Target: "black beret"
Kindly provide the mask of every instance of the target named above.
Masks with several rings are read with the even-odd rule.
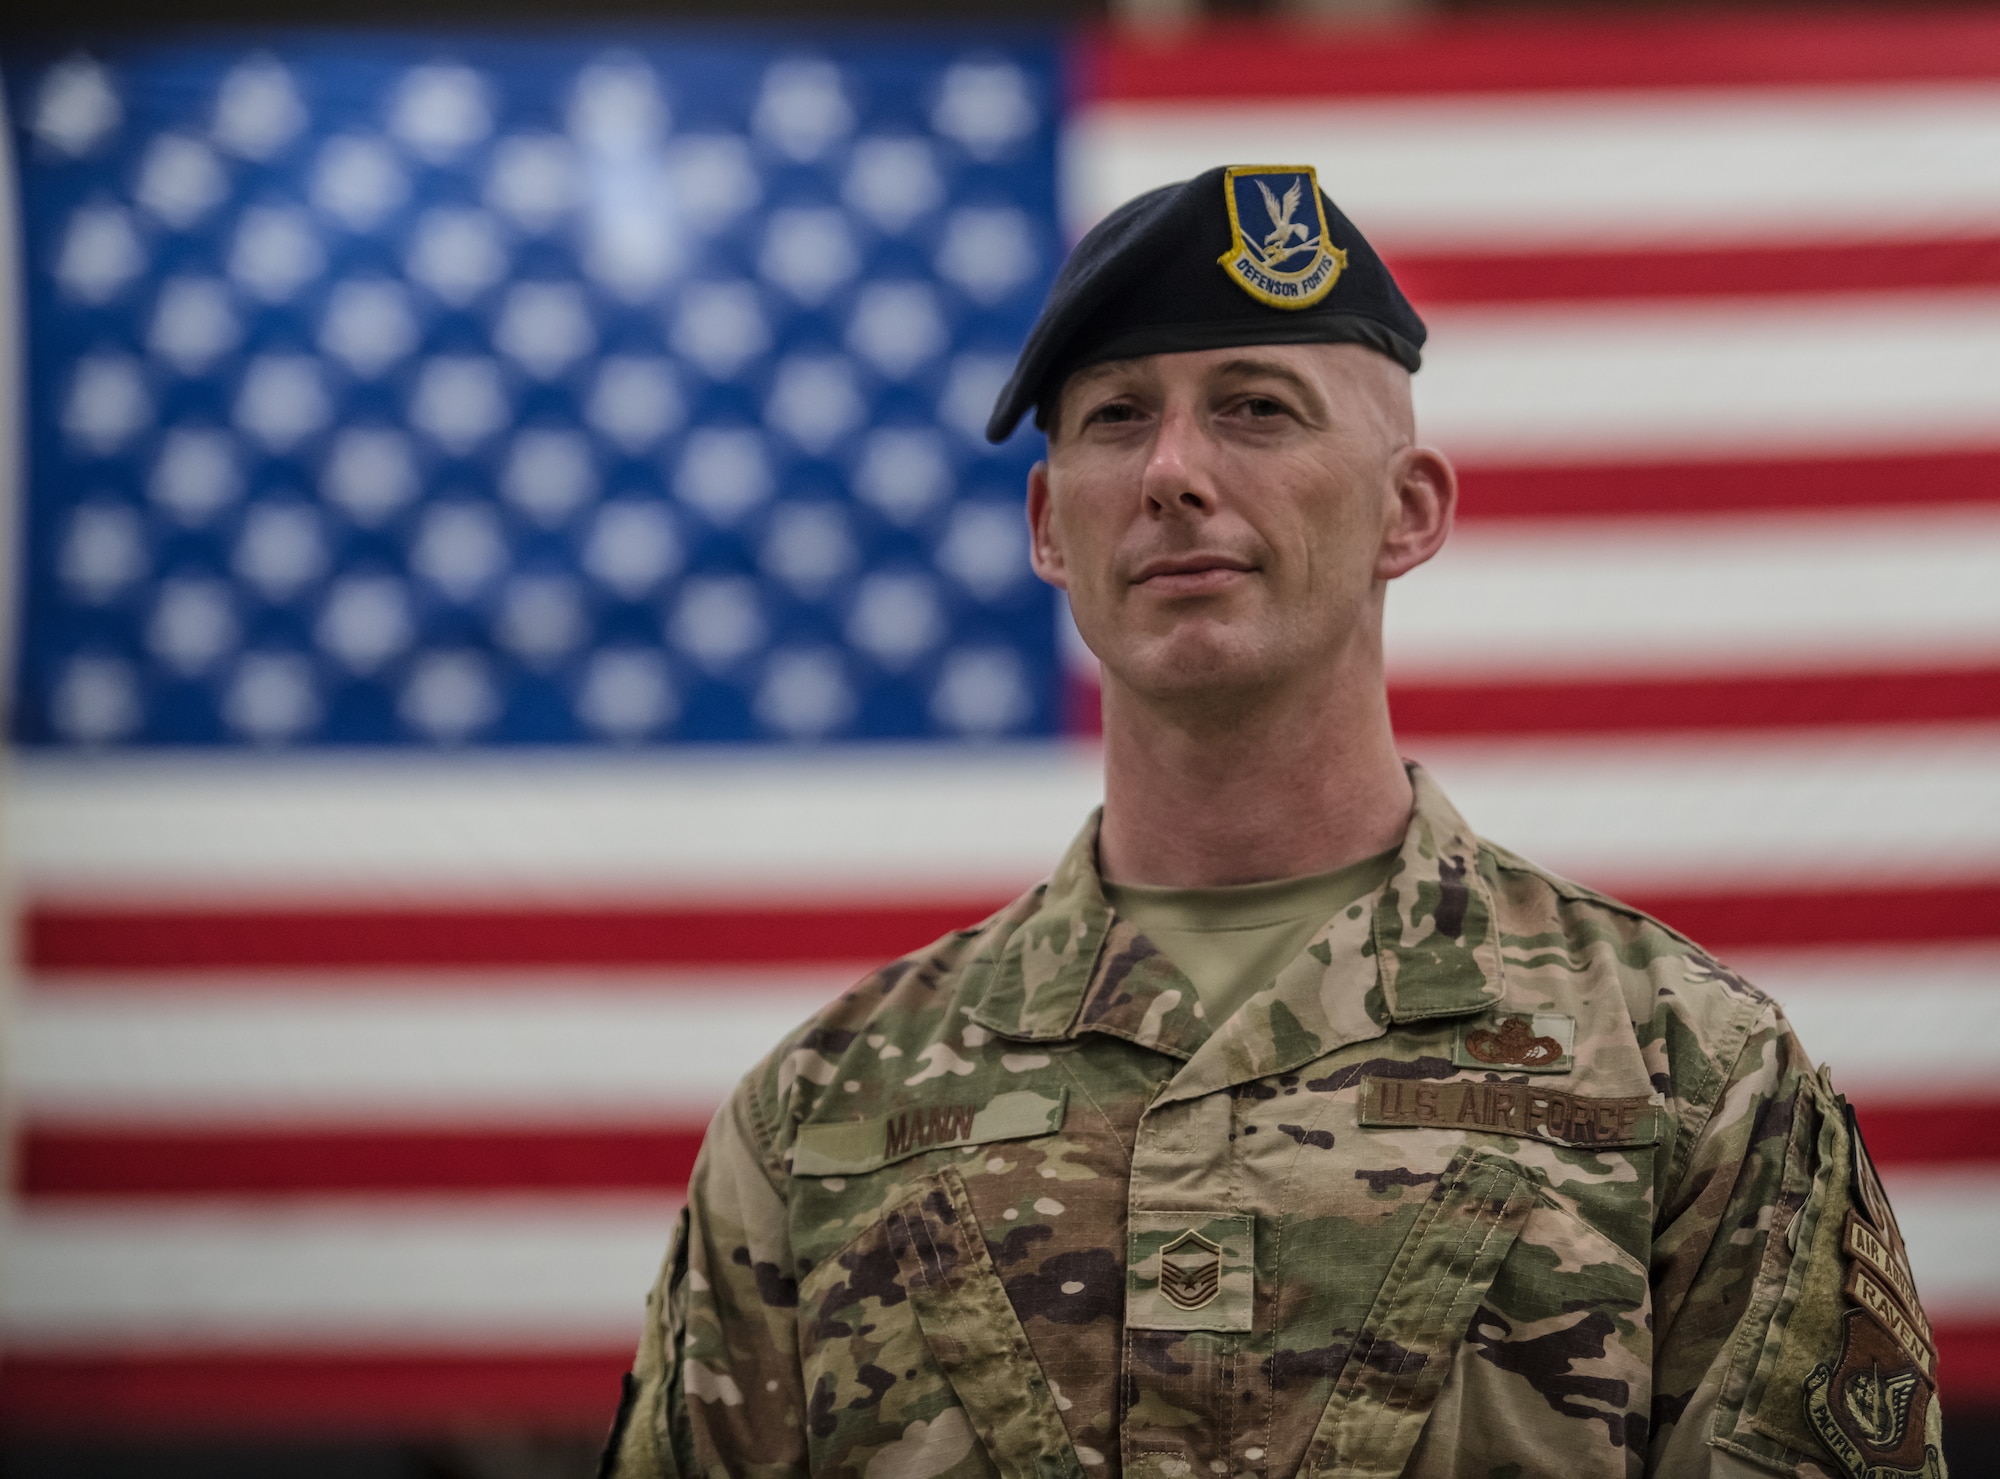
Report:
[[[1087,365],[1137,356],[1253,344],[1351,342],[1377,350],[1415,372],[1427,329],[1366,239],[1320,190],[1311,166],[1225,166],[1129,200],[1089,231],[1064,263],[988,423],[985,435],[996,444],[1008,437],[1030,406],[1047,407],[1071,372]]]

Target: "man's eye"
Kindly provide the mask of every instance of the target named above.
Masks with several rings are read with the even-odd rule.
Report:
[[[1091,413],[1087,420],[1092,423],[1112,423],[1130,421],[1138,415],[1136,409],[1127,403],[1114,402],[1101,407]]]
[[[1269,397],[1250,397],[1244,403],[1244,407],[1249,414],[1256,417],[1274,417],[1288,414],[1288,408],[1282,403]]]

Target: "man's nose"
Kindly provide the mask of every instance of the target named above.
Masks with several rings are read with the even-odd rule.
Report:
[[[1206,442],[1197,416],[1189,409],[1169,405],[1162,414],[1145,467],[1141,491],[1151,515],[1214,513],[1216,506],[1215,489],[1209,470]]]

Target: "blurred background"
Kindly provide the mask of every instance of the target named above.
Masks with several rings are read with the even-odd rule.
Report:
[[[579,1476],[589,1472],[707,1114],[759,1053],[862,969],[983,914],[1046,871],[1096,798],[1095,676],[1056,599],[1028,573],[1019,495],[1038,437],[988,448],[978,430],[1069,240],[1130,193],[1226,161],[1306,162],[1384,252],[1434,331],[1417,390],[1422,427],[1464,470],[1463,522],[1448,551],[1391,595],[1392,697],[1402,738],[1485,835],[1659,913],[1778,994],[1850,1097],[1893,1191],[1936,1329],[1954,1472],[2000,1473],[2000,9],[1302,0],[1291,6],[1151,0],[668,4],[636,0],[323,0],[304,14],[257,0],[69,0],[6,20],[0,398],[11,748],[1,822],[16,969],[3,1025],[12,1191],[0,1245],[0,1464],[10,1476]]]

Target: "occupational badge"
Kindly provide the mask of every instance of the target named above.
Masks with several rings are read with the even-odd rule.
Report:
[[[1231,233],[1231,247],[1217,261],[1235,282],[1260,302],[1283,309],[1302,309],[1323,300],[1347,265],[1347,252],[1331,245],[1321,195],[1312,166],[1235,166],[1225,171],[1223,185]]]
[[[1485,1022],[1475,1020],[1460,1027],[1455,1043],[1454,1062],[1461,1067],[1508,1068],[1542,1073],[1567,1072],[1575,1066],[1572,1051],[1575,1034],[1575,1019],[1565,1013],[1509,1013]]]

